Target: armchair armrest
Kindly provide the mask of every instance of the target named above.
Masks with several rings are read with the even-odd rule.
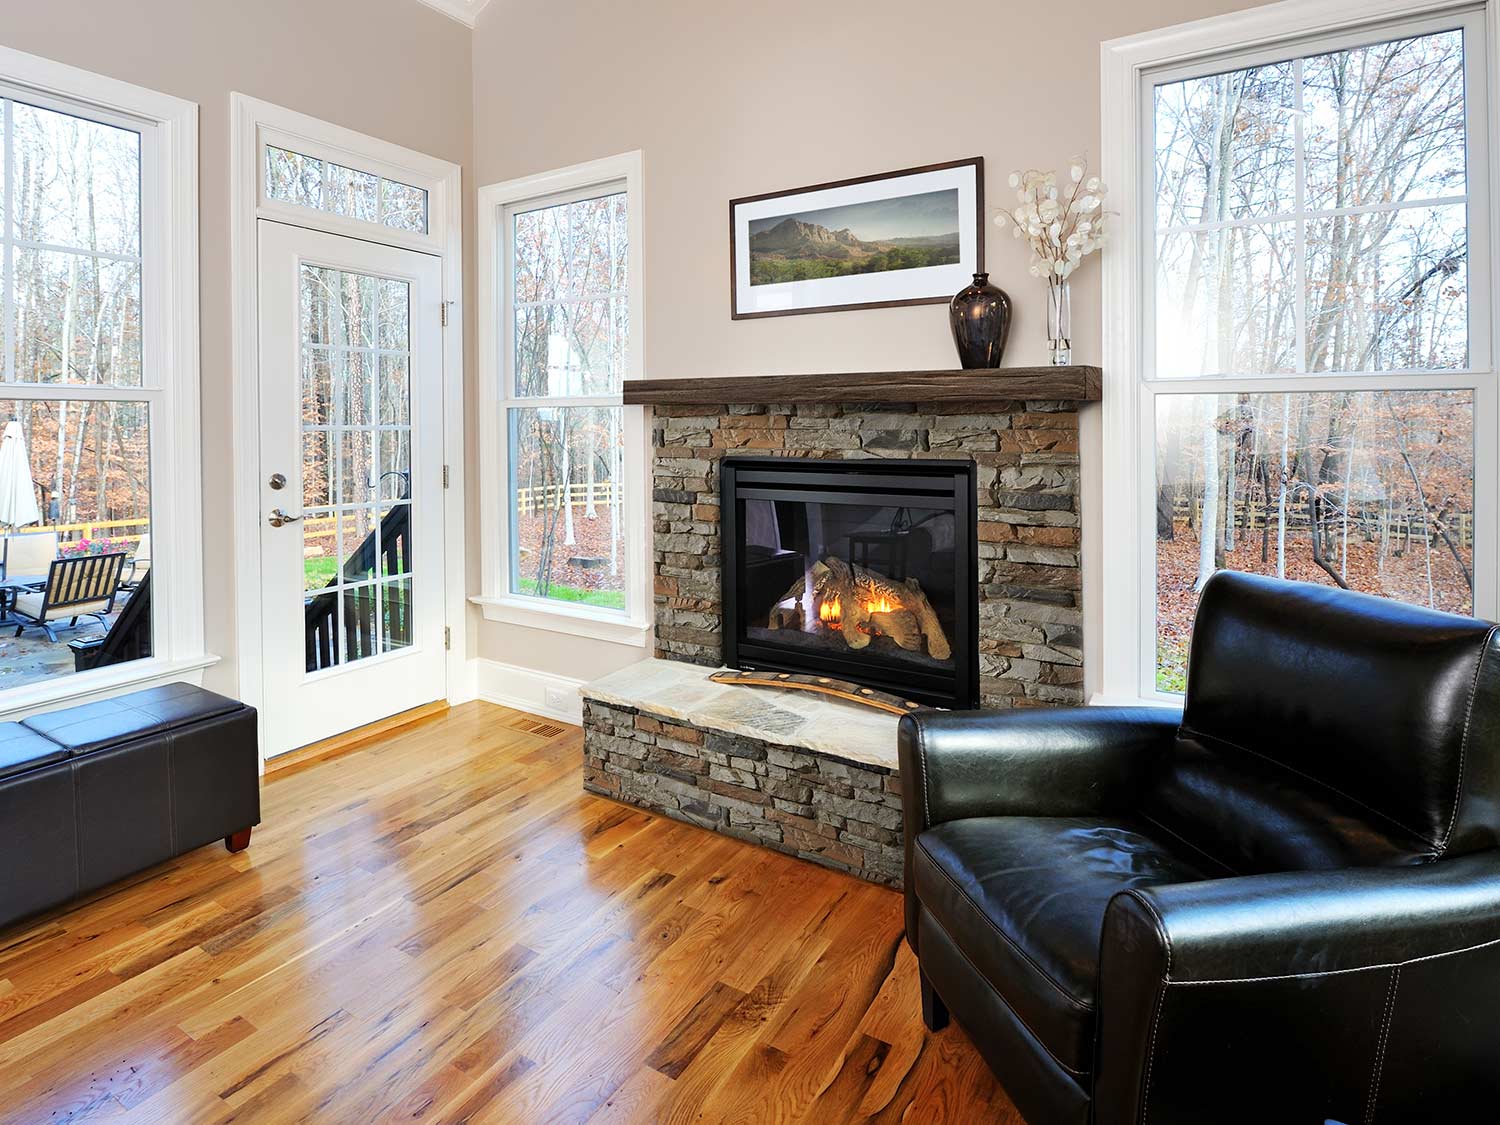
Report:
[[[983,816],[1071,816],[1125,809],[1134,803],[1147,765],[1170,745],[1181,723],[1181,712],[1169,708],[1081,707],[1006,711],[934,712],[903,716],[899,727],[898,748],[908,842],[925,829],[952,820]]]
[[[1230,1090],[1244,1090],[1241,1108],[1249,1115],[1312,1105],[1297,1100],[1297,1091],[1351,1090],[1348,1103],[1319,1105],[1318,1119],[1365,1120],[1381,1102],[1377,1076],[1407,1065],[1427,1069],[1427,1082],[1441,1084],[1444,1069],[1458,1090],[1463,1058],[1476,1050],[1494,1059],[1493,981],[1500,970],[1500,849],[1416,866],[1265,874],[1133,890],[1115,896],[1107,909],[1101,939],[1096,1084],[1099,1123],[1170,1119],[1187,1104],[1210,1105]],[[1277,1075],[1275,1108],[1260,1100],[1274,1095],[1244,1081],[1247,1075]],[[1386,1091],[1392,1098],[1403,1084],[1390,1080]]]
[[[1124,809],[1134,804],[1147,764],[1169,747],[1180,726],[1181,712],[1160,708],[1079,708],[925,713],[903,715],[899,726],[898,750],[902,792],[906,933],[915,951],[919,906],[912,886],[913,850],[917,836],[930,827],[953,820],[985,816],[1070,816]]]

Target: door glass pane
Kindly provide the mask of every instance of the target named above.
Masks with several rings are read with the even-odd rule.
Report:
[[[406,647],[411,644],[411,620],[412,583],[410,578],[381,583],[381,643],[383,650],[388,650]]]
[[[510,409],[511,557],[511,589],[517,593],[621,611],[625,610],[623,504],[622,407],[552,407]]]
[[[1461,614],[1473,613],[1474,503],[1473,396],[1468,390],[1161,395],[1156,398],[1156,687],[1163,692],[1181,692],[1185,686],[1189,639],[1200,586],[1217,567],[1333,585]]]
[[[308,265],[301,267],[303,373],[301,412],[304,511],[302,558],[307,672],[374,656],[411,644],[410,591],[411,556],[410,421],[410,295],[408,282]]]
[[[266,198],[423,235],[428,232],[428,192],[423,189],[315,157],[267,144],[265,151],[264,186]]]

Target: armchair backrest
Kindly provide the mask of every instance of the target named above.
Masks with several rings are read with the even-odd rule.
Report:
[[[1145,801],[1148,813],[1234,871],[1243,872],[1420,862],[1500,844],[1500,637],[1491,623],[1328,587],[1223,571],[1208,583],[1201,596],[1193,634],[1182,732]]]

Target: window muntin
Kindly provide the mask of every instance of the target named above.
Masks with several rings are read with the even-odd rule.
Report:
[[[1462,370],[1470,365],[1466,147],[1465,30],[1458,28],[1158,84],[1153,97],[1154,207],[1157,265],[1155,377],[1165,379],[1230,374]]]
[[[423,189],[316,157],[269,144],[264,146],[265,161],[264,178],[266,198],[417,234],[428,234],[428,192]]]
[[[1145,497],[1140,534],[1152,536],[1144,601],[1153,607],[1142,691],[1180,694],[1198,586],[1218,567],[1285,575],[1466,613],[1475,612],[1477,549],[1495,514],[1477,504],[1476,433],[1495,431],[1487,305],[1469,286],[1487,277],[1487,200],[1467,149],[1484,134],[1482,108],[1465,103],[1483,61],[1483,25],[1470,18],[1460,27],[1401,34],[1246,67],[1149,82],[1146,137],[1156,148],[1142,218],[1152,262],[1155,339],[1143,358]]]
[[[504,569],[507,593],[535,601],[623,616],[628,610],[626,540],[624,525],[624,422],[621,392],[629,356],[628,194],[606,190],[508,207],[503,225],[506,315],[504,428],[507,453],[507,556]]]
[[[3,251],[4,280],[0,308],[6,340],[3,377],[9,383],[71,383],[136,387],[142,386],[141,136],[138,131],[14,99],[0,97],[0,131],[3,135],[0,247]]]
[[[320,630],[307,651],[307,672],[364,659],[409,646],[412,638],[412,564],[415,524],[411,494],[410,284],[406,281],[305,263],[299,268],[302,380],[303,574],[310,620],[321,611],[331,628]]]

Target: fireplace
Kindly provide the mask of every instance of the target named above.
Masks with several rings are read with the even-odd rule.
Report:
[[[975,467],[972,461],[932,460],[888,461],[726,457],[721,466],[723,658],[730,667],[828,675],[941,707],[975,707],[979,701]]]

